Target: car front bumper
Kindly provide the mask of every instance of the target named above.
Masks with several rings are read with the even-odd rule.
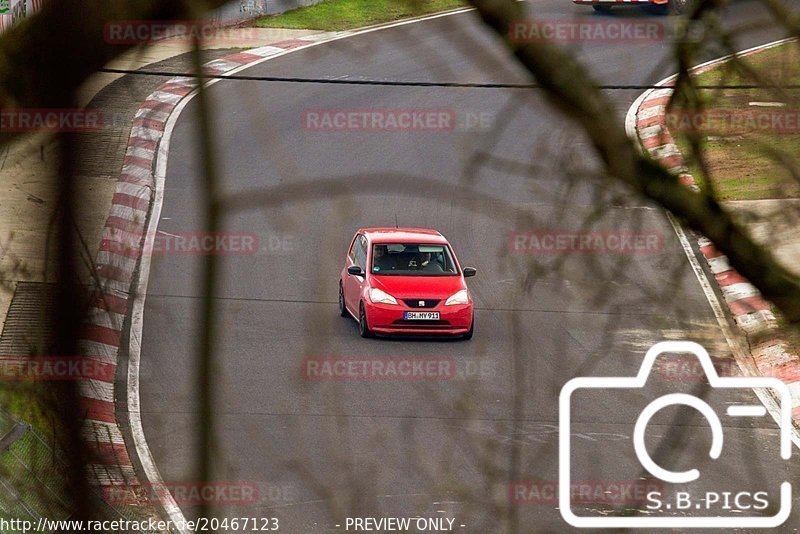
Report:
[[[648,4],[663,5],[668,3],[668,0],[573,0],[573,3],[578,4],[596,5],[601,4],[610,6],[614,5],[635,4]]]
[[[447,306],[441,304],[433,308],[412,308],[402,305],[379,304],[371,303],[365,305],[368,327],[375,333],[389,335],[411,334],[416,335],[459,335],[467,333],[472,326],[473,310],[473,303]],[[439,312],[439,320],[404,320],[405,311],[416,312]]]

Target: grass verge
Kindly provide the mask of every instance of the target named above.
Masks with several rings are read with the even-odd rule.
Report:
[[[256,27],[265,27],[295,29],[311,29],[327,31],[340,31],[383,23],[467,6],[462,0],[328,0],[317,4],[292,10],[282,14],[262,17],[253,22]]]
[[[707,187],[709,178],[703,175],[698,162],[691,159],[690,145],[687,134],[688,124],[700,124],[701,144],[708,167],[711,184],[719,200],[746,200],[792,198],[800,198],[800,112],[800,91],[793,89],[776,90],[772,88],[763,87],[754,89],[703,89],[703,114],[684,108],[675,110],[670,116],[670,129],[687,161],[690,170],[701,187]],[[703,85],[747,85],[762,84],[766,79],[777,85],[800,84],[800,43],[788,43],[741,59],[748,70],[736,67],[738,62],[727,62],[696,77],[697,83]]]

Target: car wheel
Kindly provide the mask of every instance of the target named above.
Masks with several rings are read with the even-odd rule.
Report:
[[[607,13],[611,11],[611,6],[607,5],[592,5],[593,9],[598,12]]]
[[[362,338],[368,338],[373,337],[373,333],[368,327],[365,309],[363,303],[361,303],[359,309],[359,333]]]
[[[473,318],[470,330],[466,333],[464,334],[462,339],[466,340],[470,340],[473,338],[475,322],[474,315]]]
[[[339,294],[338,298],[339,312],[341,317],[348,317],[349,313],[348,312],[344,301],[343,288],[341,281],[340,280],[339,287]]]

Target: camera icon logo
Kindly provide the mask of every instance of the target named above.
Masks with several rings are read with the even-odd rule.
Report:
[[[792,444],[790,434],[792,401],[788,386],[777,378],[765,377],[719,377],[706,350],[698,343],[683,341],[666,341],[655,344],[648,350],[636,377],[580,377],[571,379],[562,388],[559,399],[559,509],[564,520],[572,526],[583,528],[770,528],[782,525],[789,517],[791,510],[791,485],[787,480],[780,483],[780,504],[778,512],[771,516],[682,516],[666,517],[642,516],[578,516],[572,511],[571,492],[571,398],[576,391],[588,389],[619,390],[644,388],[657,357],[663,353],[691,353],[697,357],[712,389],[770,389],[776,392],[779,406],[776,418],[780,428],[780,458],[790,460]],[[655,399],[642,410],[634,426],[633,444],[636,457],[646,471],[662,481],[675,484],[687,483],[700,479],[701,473],[696,469],[681,471],[670,471],[656,464],[645,448],[645,431],[652,417],[661,410],[669,406],[682,405],[695,409],[707,420],[711,430],[712,439],[709,456],[716,461],[722,452],[724,441],[722,424],[718,415],[710,405],[700,398],[685,393],[671,393]],[[732,405],[727,407],[727,415],[731,417],[758,417],[767,415],[767,409],[761,405]]]

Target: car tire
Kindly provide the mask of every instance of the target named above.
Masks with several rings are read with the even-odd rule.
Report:
[[[473,337],[474,332],[475,322],[474,316],[473,315],[472,323],[469,331],[463,335],[462,339],[467,340],[471,340]]]
[[[364,306],[362,301],[359,307],[359,319],[358,323],[359,329],[359,333],[362,338],[370,338],[374,336],[373,332],[369,329],[367,321],[366,314]]]
[[[338,296],[339,313],[341,317],[348,317],[349,315],[344,301],[343,288],[342,282],[340,280],[339,287],[339,298]]]
[[[598,12],[605,13],[609,13],[611,10],[611,6],[607,5],[592,5],[593,9]]]

